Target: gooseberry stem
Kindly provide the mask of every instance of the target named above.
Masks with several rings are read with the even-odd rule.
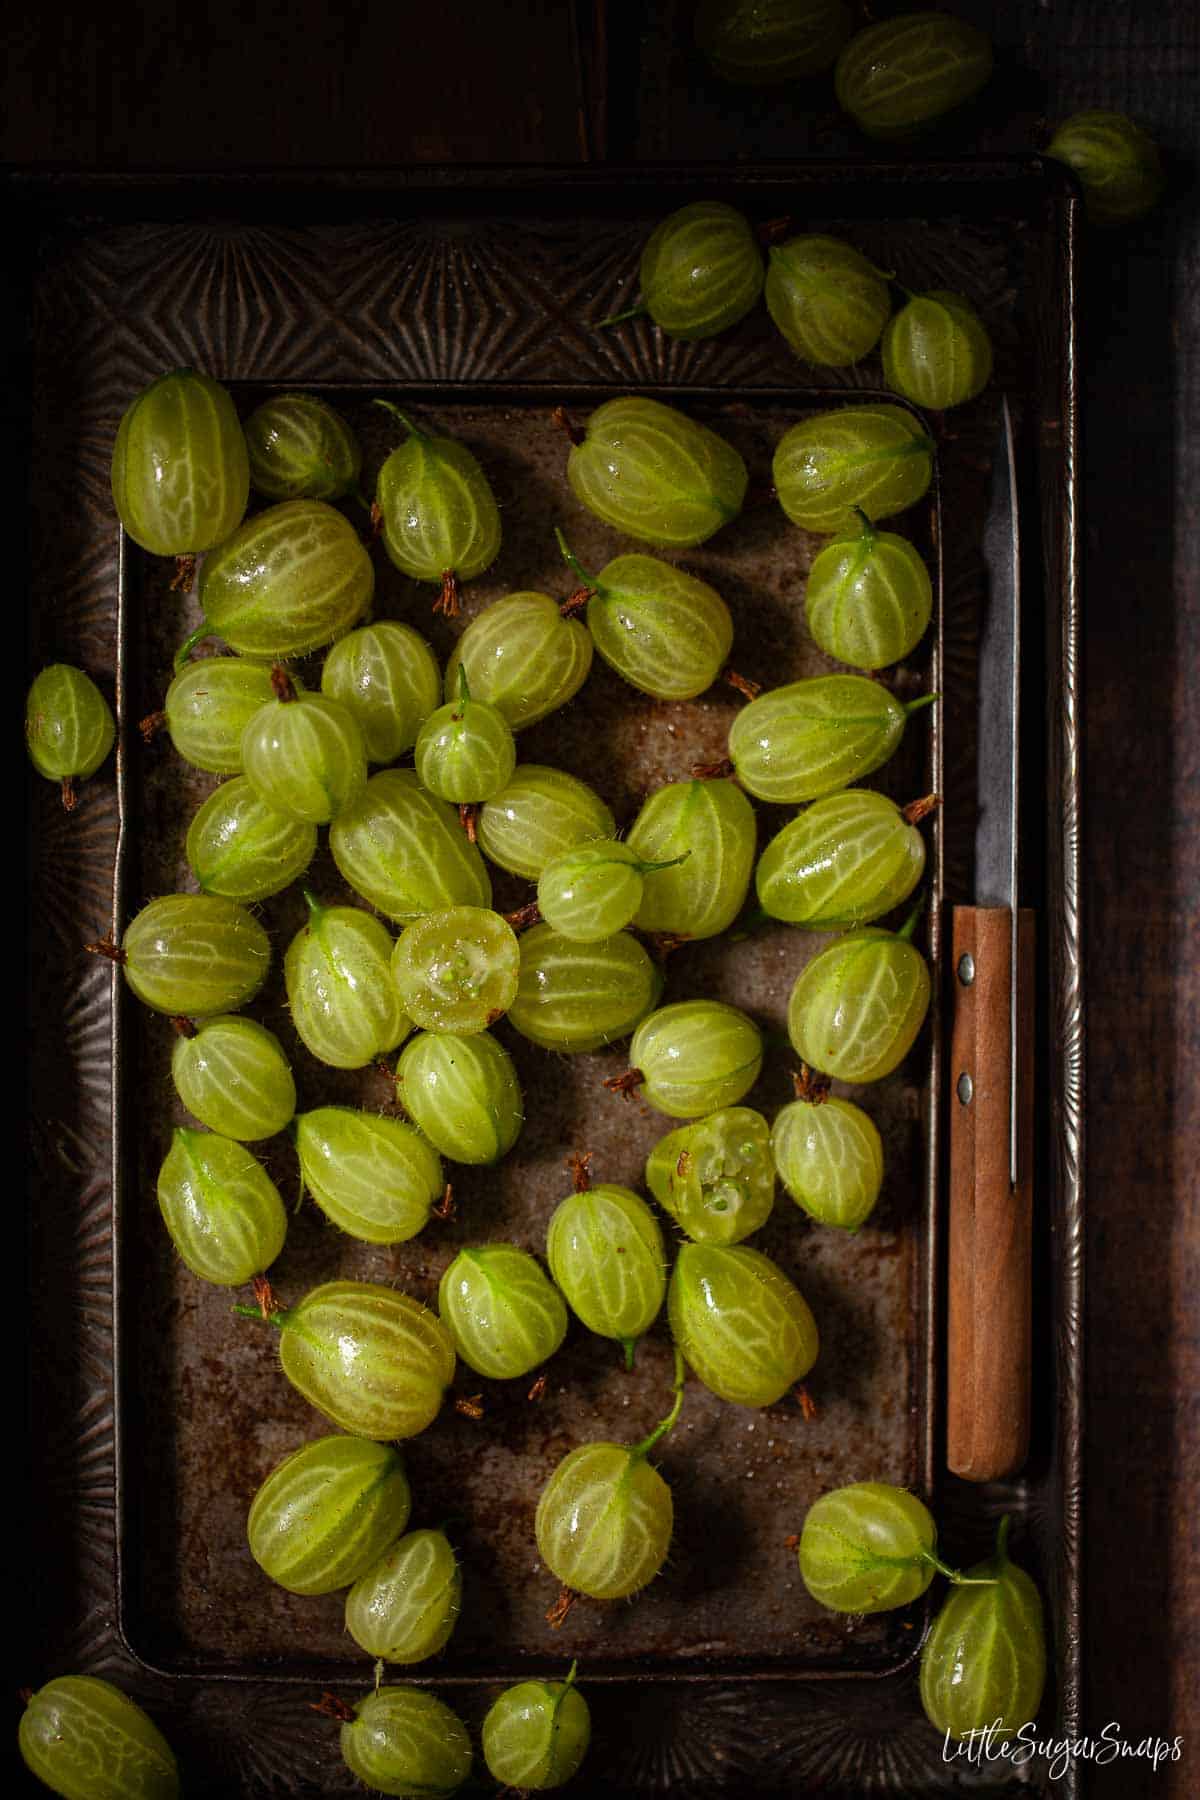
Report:
[[[297,698],[296,691],[287,669],[279,662],[272,666],[270,673],[270,681],[273,693],[277,701],[286,704],[295,702]]]
[[[631,865],[637,873],[644,877],[679,865],[686,861],[692,853],[690,849],[672,859],[660,861],[636,862]]]
[[[377,398],[373,403],[398,417],[409,433],[419,441],[429,442],[429,435],[414,424],[408,416],[398,407],[393,403],[385,399]]]
[[[924,1550],[919,1553],[918,1560],[928,1563],[954,1585],[995,1585],[995,1578],[970,1577],[944,1563],[933,1551]]]
[[[210,629],[206,620],[202,620],[200,624],[187,638],[176,654],[173,664],[174,672],[179,673],[185,665],[192,651],[196,645],[210,635]]]
[[[855,505],[851,509],[861,522],[862,529],[859,539],[868,547],[872,544],[877,535],[874,524],[862,507]]]
[[[911,911],[903,924],[896,933],[897,938],[906,941],[911,941],[918,921],[926,906],[926,896],[923,892],[917,899]]]
[[[309,888],[302,888],[302,894],[308,911],[310,929],[316,928],[325,909]]]
[[[682,1406],[686,1371],[681,1350],[676,1346],[674,1350],[674,1402],[668,1414],[652,1431],[648,1436],[630,1450],[631,1458],[644,1458],[655,1445],[672,1430],[679,1417]]]
[[[936,810],[941,803],[941,796],[931,793],[910,803],[900,810],[907,825],[915,826]]]
[[[634,1338],[624,1337],[619,1340],[623,1349],[625,1369],[629,1371],[633,1370],[638,1339]]]
[[[288,1316],[286,1311],[276,1310],[265,1313],[257,1306],[250,1306],[243,1304],[237,1304],[232,1307],[232,1312],[237,1316],[252,1319],[259,1322],[269,1323],[281,1330]]]
[[[639,303],[633,307],[605,318],[598,322],[595,329],[605,329],[638,317],[646,316],[648,309],[644,303]]]
[[[459,706],[464,708],[469,704],[471,697],[468,678],[465,666],[461,661],[458,668],[458,692]]]
[[[1008,1562],[1008,1540],[1011,1521],[1011,1516],[1006,1514],[1001,1519],[998,1526],[995,1549],[995,1559],[998,1564],[1003,1565]]]
[[[584,585],[598,592],[594,577],[586,571],[568,544],[560,528],[555,527],[555,536],[561,554],[572,571]]]
[[[933,704],[941,697],[939,692],[936,692],[920,696],[902,706],[906,716],[911,716],[915,712]]]

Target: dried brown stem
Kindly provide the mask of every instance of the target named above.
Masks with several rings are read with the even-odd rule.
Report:
[[[193,1020],[184,1015],[177,1015],[172,1017],[170,1022],[180,1037],[190,1040],[198,1035],[198,1028]]]
[[[675,1175],[681,1180],[686,1180],[691,1171],[693,1163],[692,1153],[686,1149],[680,1151],[675,1168]]]
[[[454,1400],[454,1410],[463,1416],[475,1421],[483,1420],[484,1414],[484,1407],[482,1403],[482,1393],[469,1396],[456,1396]]]
[[[279,1309],[269,1280],[265,1275],[259,1274],[252,1279],[252,1290],[263,1320],[269,1321],[274,1313]]]
[[[76,808],[78,797],[74,777],[69,775],[62,778],[60,785],[61,802],[65,812],[72,813]]]
[[[470,843],[474,845],[477,841],[477,821],[479,809],[475,803],[461,803],[458,808],[459,822]]]
[[[735,766],[730,760],[725,759],[709,763],[698,762],[691,765],[691,775],[697,779],[727,779],[735,775],[736,771]]]
[[[431,1215],[443,1221],[449,1221],[455,1218],[457,1209],[453,1194],[453,1187],[451,1183],[447,1182],[440,1200],[431,1207]]]
[[[635,1068],[630,1068],[620,1075],[604,1079],[603,1085],[611,1091],[630,1098],[644,1082],[643,1072]]]
[[[805,1385],[801,1382],[794,1390],[795,1396],[800,1406],[802,1414],[806,1422],[813,1422],[819,1415],[819,1407]]]
[[[286,667],[282,664],[276,663],[271,667],[270,680],[274,697],[281,703],[293,703],[297,698],[296,691]]]
[[[563,406],[557,406],[552,413],[552,421],[556,426],[565,431],[573,445],[578,446],[584,443],[586,436],[586,431],[572,422]]]
[[[566,1160],[566,1165],[572,1176],[574,1192],[581,1193],[588,1191],[591,1184],[590,1166],[593,1159],[593,1152],[573,1152]]]
[[[582,586],[572,592],[560,605],[559,609],[561,616],[568,618],[582,610],[597,591],[594,587]]]
[[[432,612],[450,618],[459,616],[461,609],[461,594],[457,577],[453,569],[447,569],[442,573],[440,594],[431,607]]]
[[[308,1703],[308,1709],[340,1723],[352,1723],[355,1717],[353,1709],[345,1702],[331,1692],[324,1691],[319,1702]]]
[[[914,801],[902,809],[902,816],[909,825],[916,825],[935,811],[941,803],[941,796],[932,793]]]
[[[819,1105],[828,1099],[831,1085],[830,1078],[811,1069],[807,1064],[802,1062],[799,1073],[792,1074],[796,1098],[814,1105]]]
[[[657,960],[664,962],[681,947],[692,940],[688,933],[676,933],[662,932],[649,934],[650,947]]]
[[[795,1552],[798,1548],[801,1540],[799,1534],[791,1534],[784,1539],[784,1547],[790,1552]]]
[[[167,725],[167,714],[162,710],[148,713],[139,723],[139,731],[145,744],[150,745],[154,738]]]
[[[528,1391],[527,1400],[531,1402],[541,1401],[545,1393],[547,1384],[547,1374],[543,1371],[537,1377]]]
[[[114,940],[110,932],[102,939],[84,946],[85,952],[102,956],[119,965],[123,965],[126,959],[124,952]]]
[[[542,917],[537,901],[533,900],[519,908],[502,916],[514,931],[522,931],[540,922]]]
[[[369,525],[366,540],[368,545],[374,542],[382,532],[384,515],[378,500],[372,502],[369,508]]]
[[[558,1629],[563,1625],[578,1596],[564,1585],[555,1601],[545,1614],[546,1623],[553,1629]]]
[[[189,594],[192,588],[196,569],[196,556],[190,553],[177,555],[175,572],[168,591]]]
[[[758,241],[764,247],[768,247],[781,241],[792,232],[794,223],[791,215],[783,215],[761,223],[757,230]]]
[[[723,681],[748,700],[755,700],[762,693],[762,684],[748,679],[742,676],[736,671],[727,667],[722,674]]]

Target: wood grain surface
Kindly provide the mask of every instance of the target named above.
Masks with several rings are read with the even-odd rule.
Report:
[[[971,121],[939,135],[953,152],[1044,143],[1044,122],[1085,106],[1114,106],[1138,116],[1166,149],[1172,177],[1166,203],[1143,224],[1089,241],[1084,266],[1086,918],[1089,1001],[1086,1725],[1119,1720],[1127,1737],[1185,1735],[1183,1760],[1151,1774],[1146,1763],[1120,1763],[1091,1776],[1095,1796],[1193,1795],[1200,1790],[1200,1591],[1194,1518],[1200,1463],[1197,1170],[1200,1147],[1200,687],[1198,258],[1195,164],[1199,109],[1196,7],[1188,0],[1149,6],[1093,0],[1015,0],[1006,6],[957,5],[993,33],[999,77]],[[16,0],[7,13],[0,151],[6,161],[98,166],[366,165],[440,159],[569,162],[580,157],[587,107],[575,77],[573,9],[563,4],[336,5],[326,0],[264,1],[253,14],[222,0],[204,8],[97,9],[72,0],[52,10]],[[666,58],[650,54],[673,9],[618,0],[612,23],[624,33],[608,126],[611,153],[674,158],[839,153],[854,143],[825,90],[714,101],[685,40]]]

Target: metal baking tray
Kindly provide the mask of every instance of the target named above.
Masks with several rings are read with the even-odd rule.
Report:
[[[814,1229],[783,1196],[761,1244],[798,1278],[822,1325],[823,1350],[809,1384],[820,1411],[730,1409],[690,1380],[682,1421],[661,1452],[676,1498],[678,1536],[666,1577],[628,1607],[577,1606],[557,1633],[542,1616],[555,1594],[531,1540],[535,1496],[562,1453],[590,1436],[640,1436],[664,1409],[670,1354],[661,1320],[627,1376],[607,1346],[574,1327],[539,1404],[487,1383],[483,1422],[449,1415],[405,1449],[421,1524],[454,1513],[467,1584],[463,1620],[442,1659],[416,1669],[476,1724],[499,1683],[580,1658],[596,1720],[578,1793],[945,1792],[960,1780],[915,1699],[919,1614],[845,1621],[812,1605],[783,1542],[819,1491],[868,1476],[935,1491],[947,1554],[971,1559],[1006,1510],[1047,1595],[1056,1639],[1050,1711],[1069,1730],[1078,1702],[1080,960],[1075,880],[1078,807],[1071,194],[1039,163],[444,173],[12,182],[30,248],[31,669],[57,656],[109,679],[122,725],[117,773],[89,783],[71,820],[40,783],[31,810],[30,1543],[29,1680],[78,1668],[113,1674],[149,1704],[181,1752],[189,1793],[339,1793],[347,1787],[333,1732],[304,1709],[323,1687],[360,1690],[372,1673],[341,1628],[341,1597],[300,1601],[267,1584],[244,1550],[244,1514],[257,1484],[286,1451],[327,1428],[279,1374],[272,1342],[177,1264],[158,1222],[153,1183],[175,1115],[168,1030],[80,947],[187,877],[180,850],[188,816],[213,783],[137,738],[196,610],[115,527],[106,475],[113,432],[131,394],[166,367],[192,362],[229,382],[243,411],[282,386],[314,387],[348,412],[366,443],[369,478],[392,440],[372,397],[395,398],[474,446],[494,479],[506,526],[500,561],[468,591],[467,614],[517,586],[569,591],[551,529],[560,523],[588,567],[622,546],[570,497],[553,413],[635,389],[675,400],[738,442],[760,484],[781,431],[806,412],[877,391],[878,365],[818,376],[794,362],[761,315],[710,344],[674,345],[645,324],[594,330],[631,290],[647,223],[687,199],[717,193],[761,220],[783,215],[846,234],[909,285],[958,287],[978,303],[997,340],[997,380],[980,402],[940,420],[934,497],[901,520],[935,571],[935,630],[889,686],[943,695],[872,783],[902,799],[939,789],[924,947],[937,959],[943,903],[971,896],[975,639],[985,597],[976,546],[1000,391],[1011,396],[1029,473],[1025,534],[1040,546],[1045,635],[1022,649],[1045,704],[1024,776],[1051,799],[1033,844],[1042,908],[1039,1369],[1034,1457],[1021,1481],[976,1491],[940,1480],[942,1004],[901,1072],[858,1096],[884,1130],[890,1174],[879,1213],[854,1240]],[[340,1238],[307,1206],[272,1276],[286,1302],[335,1274],[389,1281],[425,1297],[461,1242],[508,1236],[539,1251],[571,1150],[592,1150],[596,1175],[636,1185],[646,1150],[670,1123],[604,1092],[620,1053],[551,1059],[508,1032],[527,1093],[527,1131],[499,1171],[454,1171],[459,1218],[390,1253]],[[521,737],[521,760],[561,761],[591,779],[626,825],[645,791],[720,753],[736,699],[718,690],[679,708],[645,702],[599,666],[573,706]],[[738,670],[769,684],[828,667],[802,629],[803,577],[814,546],[767,503],[681,561],[714,580],[734,608]],[[816,940],[782,928],[740,942],[684,947],[670,961],[667,998],[716,993],[779,1028],[792,978]],[[298,1054],[301,1107],[336,1099],[389,1108],[383,1077],[327,1072]],[[444,654],[454,630],[377,554],[377,613],[415,621]],[[266,906],[277,976],[252,1011],[287,1035],[278,965],[300,917],[295,892]],[[789,1098],[786,1057],[774,1056],[749,1101],[771,1110]],[[287,1194],[296,1180],[284,1141],[268,1159]],[[321,859],[312,885],[342,897],[337,871]],[[502,903],[527,896],[501,878]]]

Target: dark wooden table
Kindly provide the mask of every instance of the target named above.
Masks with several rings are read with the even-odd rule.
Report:
[[[1167,151],[1173,176],[1167,203],[1141,226],[1090,240],[1083,273],[1086,805],[1084,908],[1089,999],[1087,1147],[1086,1728],[1119,1719],[1126,1737],[1185,1735],[1184,1760],[1157,1772],[1126,1762],[1091,1777],[1096,1795],[1194,1795],[1200,1788],[1200,1586],[1195,1496],[1200,1474],[1197,1175],[1200,1158],[1200,702],[1200,604],[1196,146],[1200,141],[1197,12],[1189,0],[1145,6],[1089,0],[960,6],[992,33],[1001,71],[986,106],[938,147],[956,151],[1035,147],[1046,122],[1086,106],[1119,107],[1143,121]],[[365,166],[436,160],[566,162],[601,153],[652,158],[835,154],[854,143],[837,114],[799,110],[785,94],[751,95],[744,106],[716,105],[675,25],[685,9],[666,0],[614,0],[611,23],[621,49],[604,110],[578,80],[580,37],[572,7],[549,0],[479,8],[462,0],[384,7],[262,0],[252,16],[222,0],[203,10],[171,3],[126,13],[76,3],[49,10],[16,0],[8,15],[3,160],[91,167]]]

